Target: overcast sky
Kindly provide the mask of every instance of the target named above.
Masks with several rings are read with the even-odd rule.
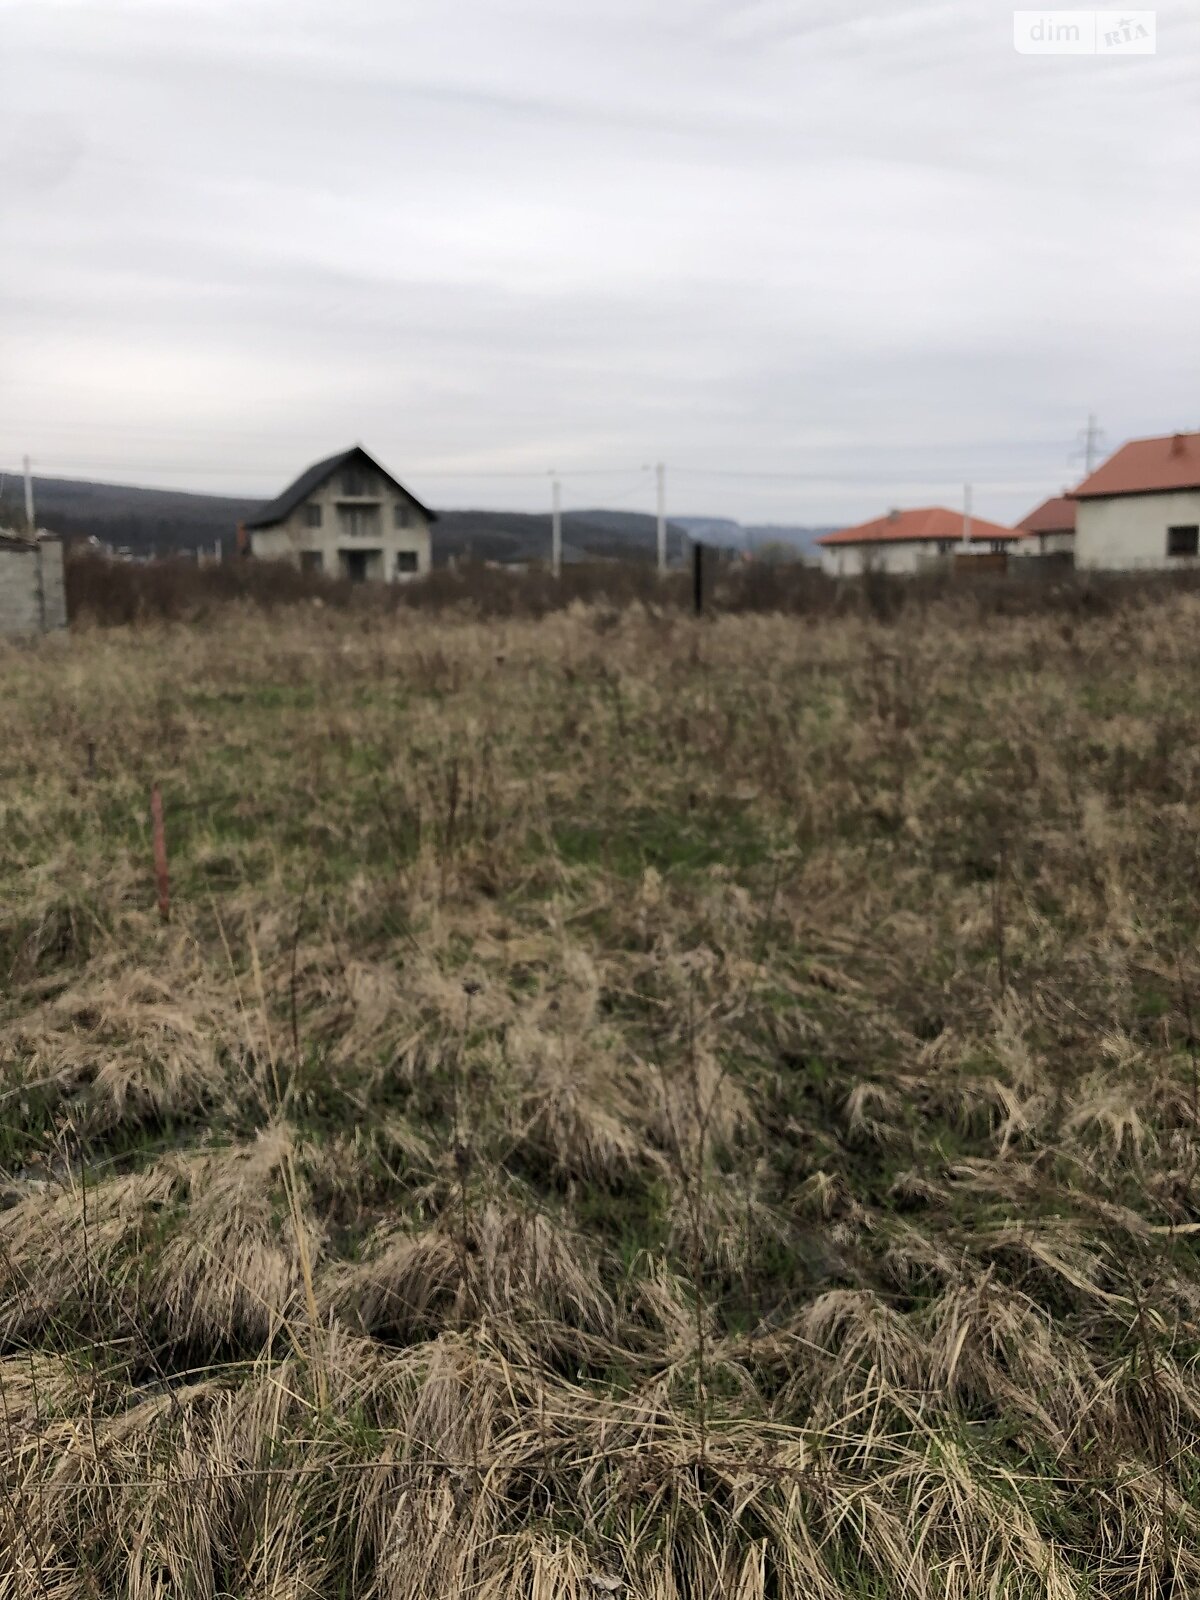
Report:
[[[958,500],[962,481],[974,480],[979,513],[1012,521],[1079,473],[1068,458],[1090,409],[1111,441],[1200,424],[1200,5],[1184,0],[1160,6],[1155,57],[1022,57],[1012,47],[1012,9],[995,3],[764,0],[0,0],[0,465],[12,468],[27,450],[45,474],[269,496],[313,459],[358,440],[431,503],[543,509],[552,466],[564,472],[566,504],[653,507],[649,462],[666,461],[670,510],[792,522],[855,522],[888,506]]]

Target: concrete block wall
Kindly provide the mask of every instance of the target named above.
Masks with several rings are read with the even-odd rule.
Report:
[[[60,538],[44,537],[39,541],[38,554],[41,570],[41,626],[46,632],[63,628],[67,625],[63,548]]]
[[[59,539],[46,538],[35,544],[0,537],[0,637],[25,637],[66,626],[66,614],[62,545]]]
[[[0,545],[0,636],[23,636],[41,632],[41,615],[37,557],[34,549]]]

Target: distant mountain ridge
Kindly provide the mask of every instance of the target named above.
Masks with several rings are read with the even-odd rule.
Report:
[[[234,552],[237,525],[260,509],[265,500],[65,479],[35,479],[37,521],[70,539],[95,538],[106,545],[141,555],[166,555],[212,548],[218,541],[227,557]],[[456,556],[505,562],[550,559],[551,515],[469,509],[440,511],[434,534],[435,564]],[[596,509],[563,513],[563,533],[566,556],[654,560],[657,546],[657,519],[647,513]],[[668,525],[668,558],[673,564],[683,558],[688,538],[738,549],[756,549],[767,543],[787,544],[803,552],[822,529],[748,527],[728,518],[672,518]],[[0,525],[22,526],[24,518],[22,481],[18,472],[3,472],[0,494]]]
[[[68,538],[96,537],[106,543],[144,553],[156,550],[166,553],[212,546],[217,539],[227,540],[232,549],[236,527],[260,502],[253,500],[74,480],[35,478],[36,521]],[[20,473],[5,471],[0,499],[0,523],[21,526],[24,521],[23,486]]]
[[[744,524],[734,519],[695,517],[674,518],[690,538],[732,549],[754,552],[769,546],[789,548],[801,555],[810,554],[819,536],[835,530],[833,526],[816,526],[785,524]]]

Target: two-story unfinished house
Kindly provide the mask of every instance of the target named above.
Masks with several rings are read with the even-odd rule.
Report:
[[[395,582],[429,572],[431,561],[430,525],[437,517],[358,445],[309,467],[284,492],[243,525],[253,557],[288,561],[301,568],[355,581]]]

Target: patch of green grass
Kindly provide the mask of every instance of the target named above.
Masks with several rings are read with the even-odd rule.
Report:
[[[312,683],[295,683],[255,680],[237,686],[217,689],[203,688],[190,691],[184,699],[191,710],[211,712],[226,719],[232,711],[236,717],[252,717],[256,712],[311,711],[317,707],[316,686]]]
[[[771,840],[742,808],[674,812],[639,809],[622,813],[610,823],[556,822],[552,835],[554,848],[565,865],[602,869],[622,878],[637,879],[651,868],[663,874],[693,874],[719,864],[740,873],[765,862],[771,854]]]
[[[669,1192],[662,1180],[631,1175],[621,1187],[607,1187],[592,1183],[574,1194],[572,1208],[575,1222],[583,1233],[593,1233],[612,1247],[628,1269],[639,1256],[661,1254],[666,1242],[668,1226]]]
[[[1176,1005],[1175,999],[1170,995],[1154,987],[1136,987],[1133,997],[1133,1015],[1142,1020],[1155,1020],[1172,1014]]]
[[[13,1172],[52,1154],[63,1124],[61,1095],[54,1086],[33,1084],[17,1089],[6,1072],[0,1081],[0,1169]]]

